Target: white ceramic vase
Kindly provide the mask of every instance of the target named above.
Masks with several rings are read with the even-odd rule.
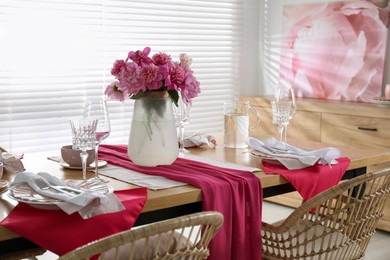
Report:
[[[179,151],[178,146],[177,135],[172,107],[172,103],[166,91],[152,91],[144,93],[146,94],[139,99],[135,100],[133,115],[129,139],[128,146],[128,155],[132,162],[141,166],[147,166],[168,165],[173,163],[178,156]]]

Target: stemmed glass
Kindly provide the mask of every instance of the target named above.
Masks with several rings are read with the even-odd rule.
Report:
[[[77,149],[81,150],[80,156],[82,161],[82,165],[83,177],[84,181],[86,178],[86,170],[87,166],[86,164],[88,156],[87,150],[95,149],[96,143],[96,133],[97,119],[83,119],[81,120],[70,120],[71,127],[72,131],[72,137],[73,149]]]
[[[85,102],[83,118],[86,119],[88,118],[97,120],[96,132],[95,155],[95,179],[103,182],[107,182],[107,181],[99,177],[98,172],[98,148],[101,142],[109,136],[111,130],[109,117],[106,100],[102,98],[98,100],[88,100]]]
[[[289,115],[289,119],[283,124],[283,129],[284,133],[283,142],[286,143],[287,141],[287,128],[290,121],[295,116],[297,107],[296,102],[294,90],[293,88],[279,88],[277,92],[276,100],[279,101],[290,101],[291,103],[290,111]]]
[[[185,125],[190,123],[189,122],[189,115],[191,107],[189,104],[185,104],[180,96],[178,101],[178,105],[177,107],[174,103],[173,105],[173,109],[175,120],[176,126],[178,130],[179,134],[179,154],[186,154],[190,152],[184,147],[184,139]]]
[[[290,119],[290,114],[292,103],[291,101],[281,100],[277,100],[275,101],[271,101],[272,113],[272,123],[277,125],[277,127],[279,135],[279,140],[281,143],[285,143],[283,139],[283,133],[285,125],[287,124]]]

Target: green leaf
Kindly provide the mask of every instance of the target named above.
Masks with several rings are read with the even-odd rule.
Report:
[[[141,98],[144,94],[144,92],[143,91],[139,91],[137,94],[133,94],[131,97],[131,99],[135,99],[134,100]]]
[[[174,104],[178,107],[178,102],[179,96],[178,91],[174,90],[168,90],[168,93]]]

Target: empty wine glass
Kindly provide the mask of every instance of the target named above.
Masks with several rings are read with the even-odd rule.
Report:
[[[189,122],[189,115],[191,107],[189,104],[185,104],[180,96],[179,98],[177,107],[174,103],[173,105],[173,109],[175,120],[176,126],[178,130],[179,136],[179,154],[185,154],[190,152],[184,147],[184,139],[185,125],[190,123]]]
[[[277,127],[279,135],[279,140],[282,144],[286,142],[283,142],[283,136],[284,126],[289,123],[287,122],[290,120],[290,116],[292,103],[291,101],[281,100],[277,100],[275,101],[271,101],[272,113],[272,123],[277,125]]]
[[[80,156],[82,161],[83,179],[86,179],[86,170],[87,166],[86,164],[88,156],[87,150],[95,149],[96,143],[96,130],[97,120],[93,119],[84,119],[80,120],[70,120],[71,127],[72,131],[72,139],[73,149],[77,149],[81,150]]]
[[[88,118],[97,120],[96,132],[95,155],[95,179],[100,181],[109,182],[99,177],[98,172],[98,148],[101,142],[109,136],[111,130],[109,117],[106,100],[102,98],[98,100],[86,100],[84,108],[84,113],[83,115],[84,119],[88,119]]]
[[[293,88],[279,88],[277,92],[276,99],[278,101],[291,101],[291,105],[289,117],[289,120],[284,123],[283,126],[283,133],[284,131],[283,142],[286,143],[287,141],[287,128],[290,121],[295,116],[297,107],[296,102],[294,90]]]

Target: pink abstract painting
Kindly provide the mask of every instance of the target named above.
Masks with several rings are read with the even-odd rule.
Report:
[[[303,97],[370,102],[373,98],[381,95],[383,83],[383,78],[389,23],[389,0],[373,0],[369,1],[350,1],[307,4],[285,5],[283,9],[283,46],[281,52],[281,62],[280,75],[281,83],[294,88],[297,96]]]

